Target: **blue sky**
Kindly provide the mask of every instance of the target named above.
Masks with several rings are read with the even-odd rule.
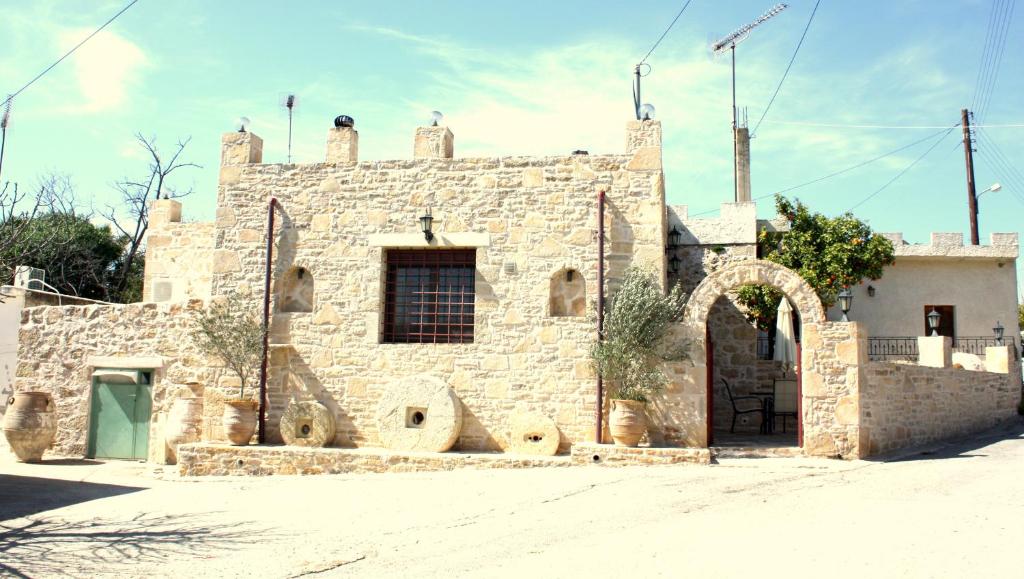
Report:
[[[337,113],[355,116],[362,160],[411,157],[413,130],[438,108],[456,136],[456,156],[565,154],[578,147],[595,153],[622,151],[625,122],[632,117],[631,71],[682,6],[682,1],[477,3],[473,2],[302,2],[141,0],[115,23],[19,97],[13,106],[2,178],[30,186],[49,171],[70,175],[80,204],[98,209],[117,201],[113,181],[145,172],[146,159],[134,141],[134,132],[157,136],[159,146],[169,150],[179,138],[193,138],[184,157],[203,166],[179,173],[174,185],[196,190],[185,202],[186,219],[210,220],[214,210],[220,135],[245,114],[265,143],[264,162],[283,162],[287,155],[287,117],[279,102],[290,91],[298,95],[292,151],[297,163],[323,160],[326,131]],[[952,126],[974,99],[992,0],[822,2],[796,63],[751,146],[753,195],[766,195],[851,166],[937,133],[938,129],[870,129],[819,125]],[[761,14],[772,2],[695,0],[652,56],[642,91],[663,122],[668,202],[689,205],[691,214],[712,210],[732,198],[729,60],[710,58],[709,43]],[[963,153],[958,129],[854,171],[790,192],[818,211],[834,215],[853,208],[878,231],[902,231],[911,242],[926,242],[930,231],[968,231]],[[127,1],[5,0],[0,25],[0,94],[15,90],[122,7]],[[755,125],[786,66],[815,2],[792,0],[789,9],[757,29],[737,50],[738,102]],[[998,180],[1004,190],[981,197],[981,242],[993,231],[1024,233],[1024,194],[994,161],[994,150],[983,140],[975,159],[979,192]],[[981,121],[988,125],[1023,124],[1024,5],[1013,15],[995,88]],[[990,127],[985,135],[1019,171],[1024,171],[1024,128]],[[881,193],[858,205],[940,140],[933,150]],[[773,213],[770,198],[758,203],[762,215]]]

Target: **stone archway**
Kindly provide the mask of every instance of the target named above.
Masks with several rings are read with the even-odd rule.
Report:
[[[689,327],[693,337],[704,343],[704,354],[693,361],[695,365],[706,373],[705,381],[706,385],[704,423],[708,443],[712,440],[712,419],[714,408],[714,366],[708,329],[708,320],[716,301],[728,292],[746,284],[758,284],[772,286],[782,291],[797,310],[802,335],[805,328],[825,322],[825,310],[815,291],[792,270],[771,262],[757,260],[733,264],[710,274],[694,289],[684,310],[683,321]],[[798,383],[798,432],[802,437],[803,427],[803,414],[800,410],[801,391],[800,386],[807,371],[802,361],[798,365],[797,377]],[[802,444],[802,438],[798,438],[798,444]]]

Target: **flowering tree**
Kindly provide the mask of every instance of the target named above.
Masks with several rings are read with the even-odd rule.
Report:
[[[785,216],[791,224],[790,231],[784,233],[763,231],[759,235],[758,244],[761,257],[795,271],[813,288],[826,308],[834,305],[840,289],[862,282],[866,277],[873,280],[881,277],[885,266],[894,263],[894,248],[888,239],[874,234],[869,226],[849,213],[834,217],[813,213],[799,200],[791,201],[776,194],[776,207],[779,214]],[[777,307],[783,294],[773,287],[761,285],[748,285],[739,288],[739,302],[747,308],[749,319],[756,322],[759,328],[766,329],[773,325]]]

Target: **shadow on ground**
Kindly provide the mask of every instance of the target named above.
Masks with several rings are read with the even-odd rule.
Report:
[[[254,536],[263,536],[260,531],[235,523],[220,526],[204,519],[213,517],[213,513],[200,517],[190,516],[153,515],[142,513],[128,520],[98,519],[71,522],[58,519],[38,518],[0,523],[0,575],[20,577],[77,576],[86,577],[119,571],[140,574],[146,563],[158,565],[173,559],[185,558],[203,560],[217,553],[237,549],[241,544],[251,542]]]
[[[889,463],[914,461],[980,457],[986,455],[976,453],[980,449],[1001,441],[1019,438],[1024,438],[1024,420],[1015,419],[1005,424],[975,435],[947,442],[941,442],[911,451],[904,450],[875,457],[867,457],[868,461]]]
[[[0,521],[27,516],[87,501],[145,490],[141,487],[136,487],[93,483],[77,481],[12,475],[0,475]]]

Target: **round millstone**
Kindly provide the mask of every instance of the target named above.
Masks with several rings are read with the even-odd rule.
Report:
[[[559,431],[554,421],[538,413],[525,412],[514,414],[510,420],[510,438],[509,453],[551,456],[556,454],[559,446],[560,436]]]
[[[456,394],[441,380],[428,376],[415,376],[402,379],[392,383],[386,388],[378,406],[377,421],[381,443],[386,448],[394,450],[440,452],[448,451],[458,438],[462,425],[462,406]]]
[[[336,429],[335,417],[331,411],[322,404],[316,401],[292,401],[285,410],[280,421],[280,430],[282,438],[286,444],[294,446],[319,447],[326,446],[334,440]]]

